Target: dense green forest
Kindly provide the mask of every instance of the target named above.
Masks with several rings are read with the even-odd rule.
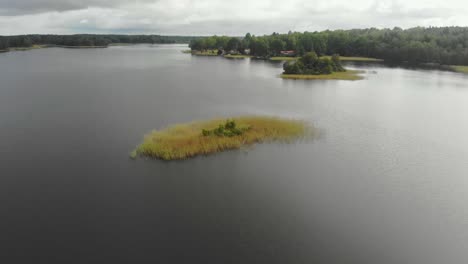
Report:
[[[192,50],[222,49],[229,52],[234,51],[242,54],[250,48],[250,55],[266,58],[279,55],[281,50],[293,50],[301,56],[308,52],[314,52],[320,55],[338,54],[342,56],[359,56],[383,59],[387,62],[394,63],[408,62],[417,64],[422,63],[433,63],[449,65],[468,65],[468,27],[418,27],[404,30],[400,28],[388,29],[378,29],[374,28],[364,29],[341,30],[314,32],[290,32],[286,34],[273,33],[272,35],[254,36],[248,33],[244,38],[235,37],[215,36],[192,40],[190,46]]]
[[[100,35],[82,34],[80,35],[31,35],[9,36],[0,36],[0,50],[6,50],[10,48],[26,48],[35,45],[47,45],[70,46],[106,46],[115,43],[125,43],[129,44],[140,43],[150,43],[152,44],[159,43],[163,44],[168,43],[188,43],[198,37],[174,36],[146,35]]]

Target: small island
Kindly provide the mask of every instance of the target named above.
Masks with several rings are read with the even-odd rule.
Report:
[[[317,80],[317,79],[324,80],[359,80],[363,77],[358,75],[359,71],[353,71],[347,70],[342,66],[339,55],[336,54],[330,57],[321,57],[319,58],[315,52],[308,52],[297,60],[285,62],[283,66],[284,71],[281,77],[285,79],[294,79]]]
[[[246,117],[238,117],[226,120],[219,119],[174,125],[158,131],[154,131],[145,136],[143,143],[134,150],[130,155],[133,158],[141,156],[165,160],[181,160],[190,158],[201,155],[206,155],[227,150],[237,149],[257,143],[273,141],[291,142],[297,139],[302,138],[308,135],[312,132],[312,128],[306,123],[298,120],[282,119],[274,117],[244,116]]]

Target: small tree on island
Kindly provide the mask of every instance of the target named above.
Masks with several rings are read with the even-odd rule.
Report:
[[[330,74],[334,72],[342,72],[346,70],[342,67],[339,55],[335,54],[331,58],[319,58],[315,52],[309,52],[304,55],[295,62],[287,62],[283,64],[284,74],[296,74],[313,75]]]
[[[333,71],[338,72],[342,72],[346,71],[342,65],[341,63],[340,56],[337,54],[333,54],[331,59],[332,61]]]
[[[224,137],[224,136],[228,137],[232,137],[242,135],[242,134],[250,129],[250,127],[238,127],[237,123],[233,120],[227,120],[225,124],[221,124],[216,128],[212,130],[202,129],[202,135],[206,137],[206,136],[210,136],[214,135],[220,137]]]

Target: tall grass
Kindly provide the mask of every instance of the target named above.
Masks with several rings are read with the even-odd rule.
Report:
[[[462,73],[468,74],[468,66],[457,66],[453,65],[455,66],[451,66],[451,69],[457,72]]]
[[[227,121],[224,119],[219,119],[174,125],[158,131],[154,131],[145,136],[143,143],[130,155],[135,158],[138,155],[166,160],[177,160],[190,158],[199,155],[205,155],[231,149],[238,149],[243,146],[270,141],[278,141],[289,142],[307,135],[313,130],[305,122],[296,120],[283,119],[271,117],[246,116],[242,117],[232,118],[239,127],[250,127],[240,135],[228,137],[224,136],[211,135],[207,136],[202,134],[202,130],[211,130],[215,129]]]
[[[299,59],[299,57],[289,57],[283,56],[279,56],[277,57],[271,57],[270,60],[275,61],[294,61]]]
[[[12,47],[7,50],[12,51],[26,51],[36,49],[46,48],[48,46],[44,45],[33,45],[30,47]]]
[[[352,57],[340,56],[340,60],[342,61],[357,62],[383,62],[383,60],[381,59],[372,58],[364,57]],[[271,57],[270,60],[275,61],[294,61],[300,58],[298,57]],[[333,57],[329,56],[322,56],[319,58],[326,58],[330,59]]]
[[[366,62],[384,62],[382,61],[384,60],[380,59],[365,57],[352,57],[340,56],[340,60],[343,61]],[[327,58],[331,59],[331,56],[324,56],[321,58]]]
[[[284,79],[303,80],[348,80],[352,81],[357,80],[362,80],[363,76],[359,75],[363,71],[351,70],[347,70],[344,72],[334,72],[330,74],[313,75],[299,74],[281,74],[280,77]]]

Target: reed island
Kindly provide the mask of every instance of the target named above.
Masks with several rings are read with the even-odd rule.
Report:
[[[313,130],[307,123],[299,120],[284,119],[273,117],[246,116],[229,119],[218,119],[181,124],[170,126],[161,130],[155,130],[144,137],[143,143],[136,148],[130,155],[133,159],[139,156],[167,160],[182,160],[201,155],[207,155],[223,151],[237,149],[259,143],[276,141],[287,142],[292,142],[312,134]]]

